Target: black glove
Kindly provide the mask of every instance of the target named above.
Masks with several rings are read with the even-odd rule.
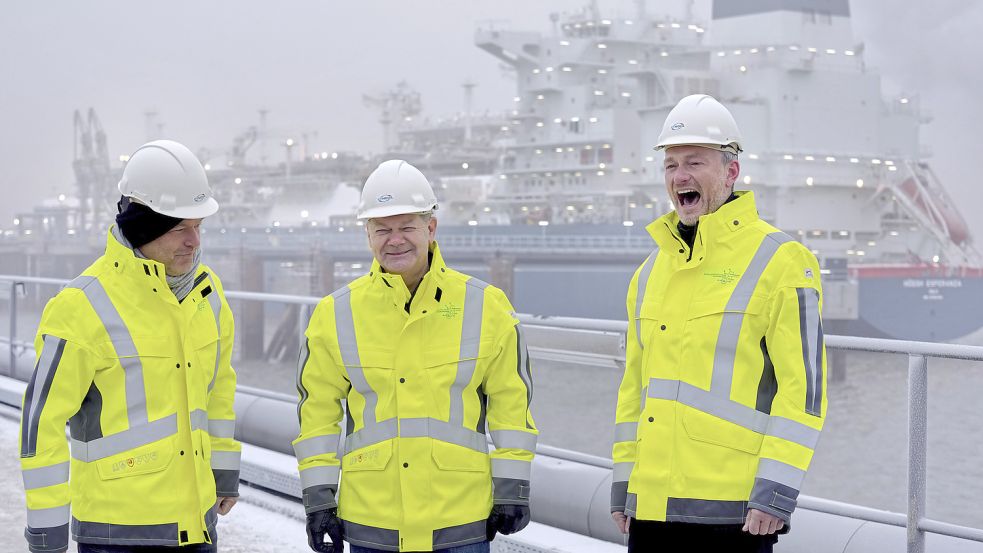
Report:
[[[489,542],[494,539],[496,532],[506,535],[514,533],[525,528],[530,520],[530,510],[528,505],[517,505],[505,504],[503,505],[494,505],[488,518],[486,527],[487,537]]]
[[[337,516],[337,507],[313,512],[307,514],[307,521],[306,525],[309,545],[313,551],[321,553],[343,553],[344,549],[343,538],[343,527],[342,522]],[[330,537],[330,543],[324,543],[325,533]]]

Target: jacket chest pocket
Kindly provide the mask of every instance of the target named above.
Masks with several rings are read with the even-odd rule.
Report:
[[[714,349],[724,348],[728,350],[736,350],[743,331],[749,325],[755,325],[764,319],[760,316],[764,313],[765,300],[757,295],[743,298],[719,298],[694,302],[690,308],[685,327],[683,345],[684,350],[695,353],[708,352],[712,355]]]

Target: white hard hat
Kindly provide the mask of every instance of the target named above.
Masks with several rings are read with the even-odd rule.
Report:
[[[134,199],[160,214],[180,219],[200,219],[214,214],[220,208],[213,196],[204,169],[195,155],[185,145],[169,140],[156,140],[143,145],[130,156],[118,185],[121,194]]]
[[[415,167],[403,160],[389,160],[380,164],[368,177],[363,187],[356,215],[361,220],[403,214],[430,212],[437,209],[435,194],[427,178]]]
[[[735,120],[727,108],[711,96],[703,94],[697,94],[683,97],[669,113],[654,150],[660,150],[679,145],[692,145],[727,151],[737,154],[742,151],[742,139]]]

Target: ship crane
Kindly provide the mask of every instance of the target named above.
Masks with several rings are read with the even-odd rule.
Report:
[[[245,165],[245,156],[247,152],[256,142],[259,134],[256,126],[250,126],[248,129],[234,138],[231,152],[229,154],[230,165],[239,166]]]
[[[89,108],[85,119],[78,109],[74,113],[74,140],[73,169],[75,174],[79,200],[79,209],[76,215],[76,228],[86,228],[97,223],[101,204],[112,197],[112,186],[106,136],[101,124],[93,108]]]
[[[363,94],[363,104],[378,110],[380,114],[379,122],[383,127],[383,152],[388,152],[393,145],[392,135],[393,123],[399,124],[403,121],[420,113],[422,109],[422,104],[419,92],[411,88],[406,81],[400,81],[393,89],[374,95]]]

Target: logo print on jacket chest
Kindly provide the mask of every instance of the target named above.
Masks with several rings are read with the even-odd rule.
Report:
[[[713,279],[722,284],[729,284],[735,281],[741,275],[728,268],[720,272],[705,272],[704,275]]]
[[[445,318],[449,319],[457,317],[461,312],[462,308],[452,303],[443,304],[437,312]]]

